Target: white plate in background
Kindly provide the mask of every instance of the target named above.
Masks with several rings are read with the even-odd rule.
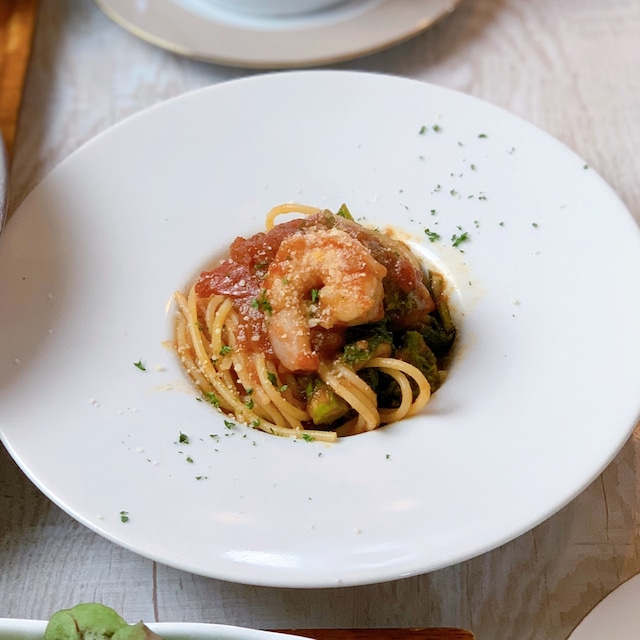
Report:
[[[103,12],[121,26],[146,41],[179,54],[201,60],[235,67],[270,68],[295,68],[334,63],[374,53],[405,41],[421,33],[454,10],[460,0],[348,0],[343,4],[307,15],[279,18],[253,17],[216,8],[203,0],[159,0],[136,2],[129,0],[95,0]]]
[[[640,575],[636,575],[622,584],[613,591],[597,605],[592,610],[573,631],[568,640],[601,640],[605,638],[611,638],[617,640],[637,640],[640,627]]]
[[[0,243],[0,301],[0,358],[0,436],[17,463],[43,492],[85,526],[132,551],[183,570],[230,581],[285,587],[329,587],[392,580],[452,565],[505,543],[547,518],[586,487],[621,448],[637,422],[640,403],[640,298],[625,293],[640,290],[640,232],[625,206],[595,172],[563,145],[529,124],[477,99],[416,81],[372,74],[310,71],[269,74],[210,87],[158,105],[104,132],[61,163],[26,199],[7,226]],[[185,288],[206,264],[224,255],[232,239],[261,231],[267,210],[291,199],[335,210],[344,202],[370,225],[392,225],[411,239],[415,250],[446,273],[455,289],[453,301],[460,330],[458,354],[447,381],[420,416],[331,445],[278,438],[241,426],[226,430],[222,418],[196,397],[166,342],[172,331],[165,307],[176,289]],[[465,233],[469,240],[455,248],[451,237]],[[188,445],[178,442],[181,431],[191,439]]]

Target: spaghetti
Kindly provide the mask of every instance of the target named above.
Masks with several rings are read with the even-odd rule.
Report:
[[[211,270],[203,272],[186,295],[177,291],[175,346],[181,362],[205,400],[235,420],[276,435],[327,441],[375,429],[420,412],[444,378],[444,371],[456,333],[444,294],[444,280],[437,274],[424,272],[407,246],[388,235],[360,226],[343,204],[337,214],[304,205],[278,205],[267,214],[266,230],[248,238],[236,238],[230,248],[230,257]],[[294,213],[303,215],[276,225],[278,216]]]

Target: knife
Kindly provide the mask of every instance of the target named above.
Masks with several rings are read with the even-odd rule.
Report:
[[[12,152],[17,121],[32,42],[36,16],[39,0],[0,0],[0,130],[2,134],[0,141],[0,230],[1,233],[7,211],[8,167]]]
[[[377,628],[355,629],[279,629],[279,633],[284,633],[311,638],[315,640],[475,640],[474,634],[470,631],[458,628],[442,628]]]

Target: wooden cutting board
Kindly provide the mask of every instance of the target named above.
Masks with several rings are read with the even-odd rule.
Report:
[[[414,629],[385,628],[381,629],[299,629],[279,630],[283,633],[287,633],[319,640],[475,640],[474,634],[466,630],[454,628],[420,628]]]
[[[9,157],[11,157],[22,93],[32,44],[35,21],[39,0],[0,0],[0,130],[4,139]]]

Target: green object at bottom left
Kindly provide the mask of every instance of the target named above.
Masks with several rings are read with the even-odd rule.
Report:
[[[50,619],[45,631],[44,640],[161,640],[159,636],[153,632],[141,621],[131,626],[117,613],[112,609],[99,603],[82,603],[71,608],[58,611]]]

